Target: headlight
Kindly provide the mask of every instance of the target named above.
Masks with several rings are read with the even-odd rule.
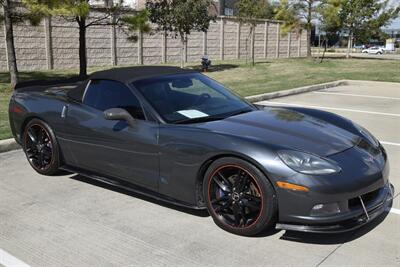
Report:
[[[282,150],[278,151],[278,155],[286,165],[296,171],[304,174],[321,175],[331,174],[336,173],[341,171],[341,169],[336,163],[331,160],[323,158],[310,154],[298,151],[292,150]]]
[[[379,142],[368,130],[361,126],[355,123],[353,123],[354,125],[360,133],[370,144],[376,148],[377,146],[378,148],[380,144]]]

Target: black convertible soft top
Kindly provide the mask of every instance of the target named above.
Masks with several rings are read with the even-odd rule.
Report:
[[[177,67],[169,66],[136,66],[134,67],[126,67],[110,69],[101,71],[95,72],[88,76],[88,80],[95,79],[102,79],[113,80],[125,83],[136,80],[148,78],[163,75],[185,73],[191,73],[195,72],[194,70],[182,69]],[[67,85],[78,85],[87,79],[77,76],[64,79],[36,80],[22,82],[18,83],[15,89],[20,90],[43,90],[51,87]]]
[[[125,83],[136,80],[149,78],[158,76],[163,75],[185,73],[192,73],[196,71],[194,70],[186,69],[182,69],[178,67],[166,66],[138,66],[136,67],[128,67],[118,68],[96,72],[90,75],[88,79],[103,79],[119,81]]]

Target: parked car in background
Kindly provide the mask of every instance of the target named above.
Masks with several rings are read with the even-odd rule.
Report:
[[[378,47],[374,46],[376,47],[372,47],[362,50],[362,53],[375,54],[383,55],[382,54],[384,53],[384,49],[382,47]]]

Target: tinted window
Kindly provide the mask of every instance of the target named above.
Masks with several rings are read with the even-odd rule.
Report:
[[[165,121],[172,123],[186,123],[209,120],[222,119],[243,112],[248,112],[254,110],[251,106],[230,92],[220,84],[203,75],[194,73],[195,74],[186,74],[168,75],[158,78],[147,79],[134,82],[133,84],[143,95],[159,114],[163,117]]]
[[[83,103],[87,105],[102,111],[112,108],[122,108],[126,110],[135,118],[140,119],[144,119],[143,111],[140,104],[138,100],[130,90],[130,89],[123,84],[117,82],[105,80],[93,80],[88,87],[83,100]]]

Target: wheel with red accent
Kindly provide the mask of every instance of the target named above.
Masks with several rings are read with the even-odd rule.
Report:
[[[39,173],[45,175],[52,175],[58,172],[60,164],[59,150],[57,141],[53,132],[49,125],[43,121],[38,119],[33,119],[29,121],[24,130],[23,137],[23,148],[27,158],[31,166]]]
[[[212,163],[205,174],[203,186],[203,192],[206,202],[208,210],[214,221],[218,226],[227,231],[238,235],[251,236],[256,235],[265,230],[275,225],[277,212],[277,204],[275,191],[267,178],[258,168],[246,161],[236,158],[221,158]]]

